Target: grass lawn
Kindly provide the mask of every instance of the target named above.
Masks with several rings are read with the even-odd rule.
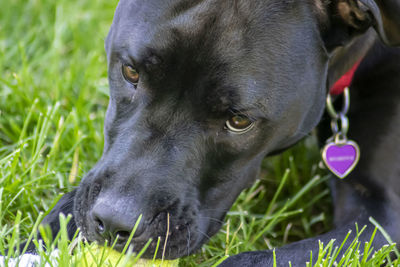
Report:
[[[108,86],[104,40],[111,22],[117,1],[101,0],[59,1],[41,0],[0,0],[0,114],[0,254],[30,236],[38,219],[51,209],[63,193],[72,190],[101,155],[103,144],[103,121],[108,99]],[[226,256],[249,250],[271,249],[328,231],[332,226],[332,208],[326,173],[318,168],[319,154],[315,139],[311,136],[303,142],[280,156],[266,160],[259,180],[248,190],[241,195],[228,215],[222,230],[195,255],[189,256],[180,261],[180,266],[212,266]],[[66,239],[62,233],[58,239],[60,251],[58,266],[80,266],[79,253],[70,254],[71,244]],[[378,266],[394,248],[390,246],[382,248],[374,259],[368,260],[354,250],[349,252],[349,261],[359,266]],[[75,251],[83,251],[88,246],[79,242]],[[50,252],[41,251],[40,255],[44,260]],[[323,266],[329,266],[329,261],[325,261]],[[328,255],[321,253],[321,260]],[[333,245],[324,244],[326,249]]]

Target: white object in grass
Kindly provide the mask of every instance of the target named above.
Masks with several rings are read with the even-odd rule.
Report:
[[[13,267],[29,267],[42,266],[46,267],[57,266],[58,264],[59,251],[55,249],[50,255],[51,264],[47,262],[43,265],[41,265],[41,260],[45,260],[38,255],[32,254],[25,254],[16,258],[10,258],[8,260],[6,256],[0,256],[0,267],[6,267],[4,266]],[[6,263],[7,260],[7,265]]]

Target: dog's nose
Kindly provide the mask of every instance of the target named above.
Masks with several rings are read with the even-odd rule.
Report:
[[[117,238],[117,244],[125,244],[128,240],[133,229],[136,223],[137,219],[131,217],[126,214],[122,211],[116,210],[107,205],[99,204],[93,208],[92,213],[93,225],[96,232],[106,240],[112,244]],[[134,234],[134,237],[138,237],[143,233],[144,229],[144,224],[140,222]]]

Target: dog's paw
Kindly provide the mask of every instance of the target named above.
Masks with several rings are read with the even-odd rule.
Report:
[[[249,252],[241,253],[237,255],[231,256],[217,267],[245,267],[250,266],[248,267],[269,266],[273,266],[274,261],[273,260],[273,255],[272,251],[257,251],[253,252]]]

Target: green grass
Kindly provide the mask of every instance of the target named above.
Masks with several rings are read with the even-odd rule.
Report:
[[[55,204],[62,194],[71,190],[78,185],[81,178],[101,156],[103,144],[103,121],[108,99],[107,69],[104,48],[104,40],[111,22],[116,1],[102,0],[59,1],[41,0],[0,0],[0,136],[0,253],[30,237],[35,239],[35,229],[39,221]],[[312,135],[299,145],[280,156],[265,161],[259,180],[241,195],[228,215],[222,230],[205,245],[197,254],[181,259],[180,266],[212,266],[226,257],[243,251],[271,249],[328,231],[332,226],[332,211],[326,173],[318,169],[319,152]],[[66,239],[65,228],[56,240],[60,249],[59,266],[73,266],[80,262],[81,252],[88,246],[80,242],[76,243],[76,253],[69,255],[73,245]],[[358,251],[360,244],[355,241],[353,249],[346,254],[349,262],[371,266],[386,259],[394,246],[383,247],[372,260],[366,260]],[[331,243],[321,247],[320,263],[327,267],[335,252],[335,246]],[[39,251],[42,259],[49,259],[49,252]],[[47,241],[50,247],[55,245]]]

